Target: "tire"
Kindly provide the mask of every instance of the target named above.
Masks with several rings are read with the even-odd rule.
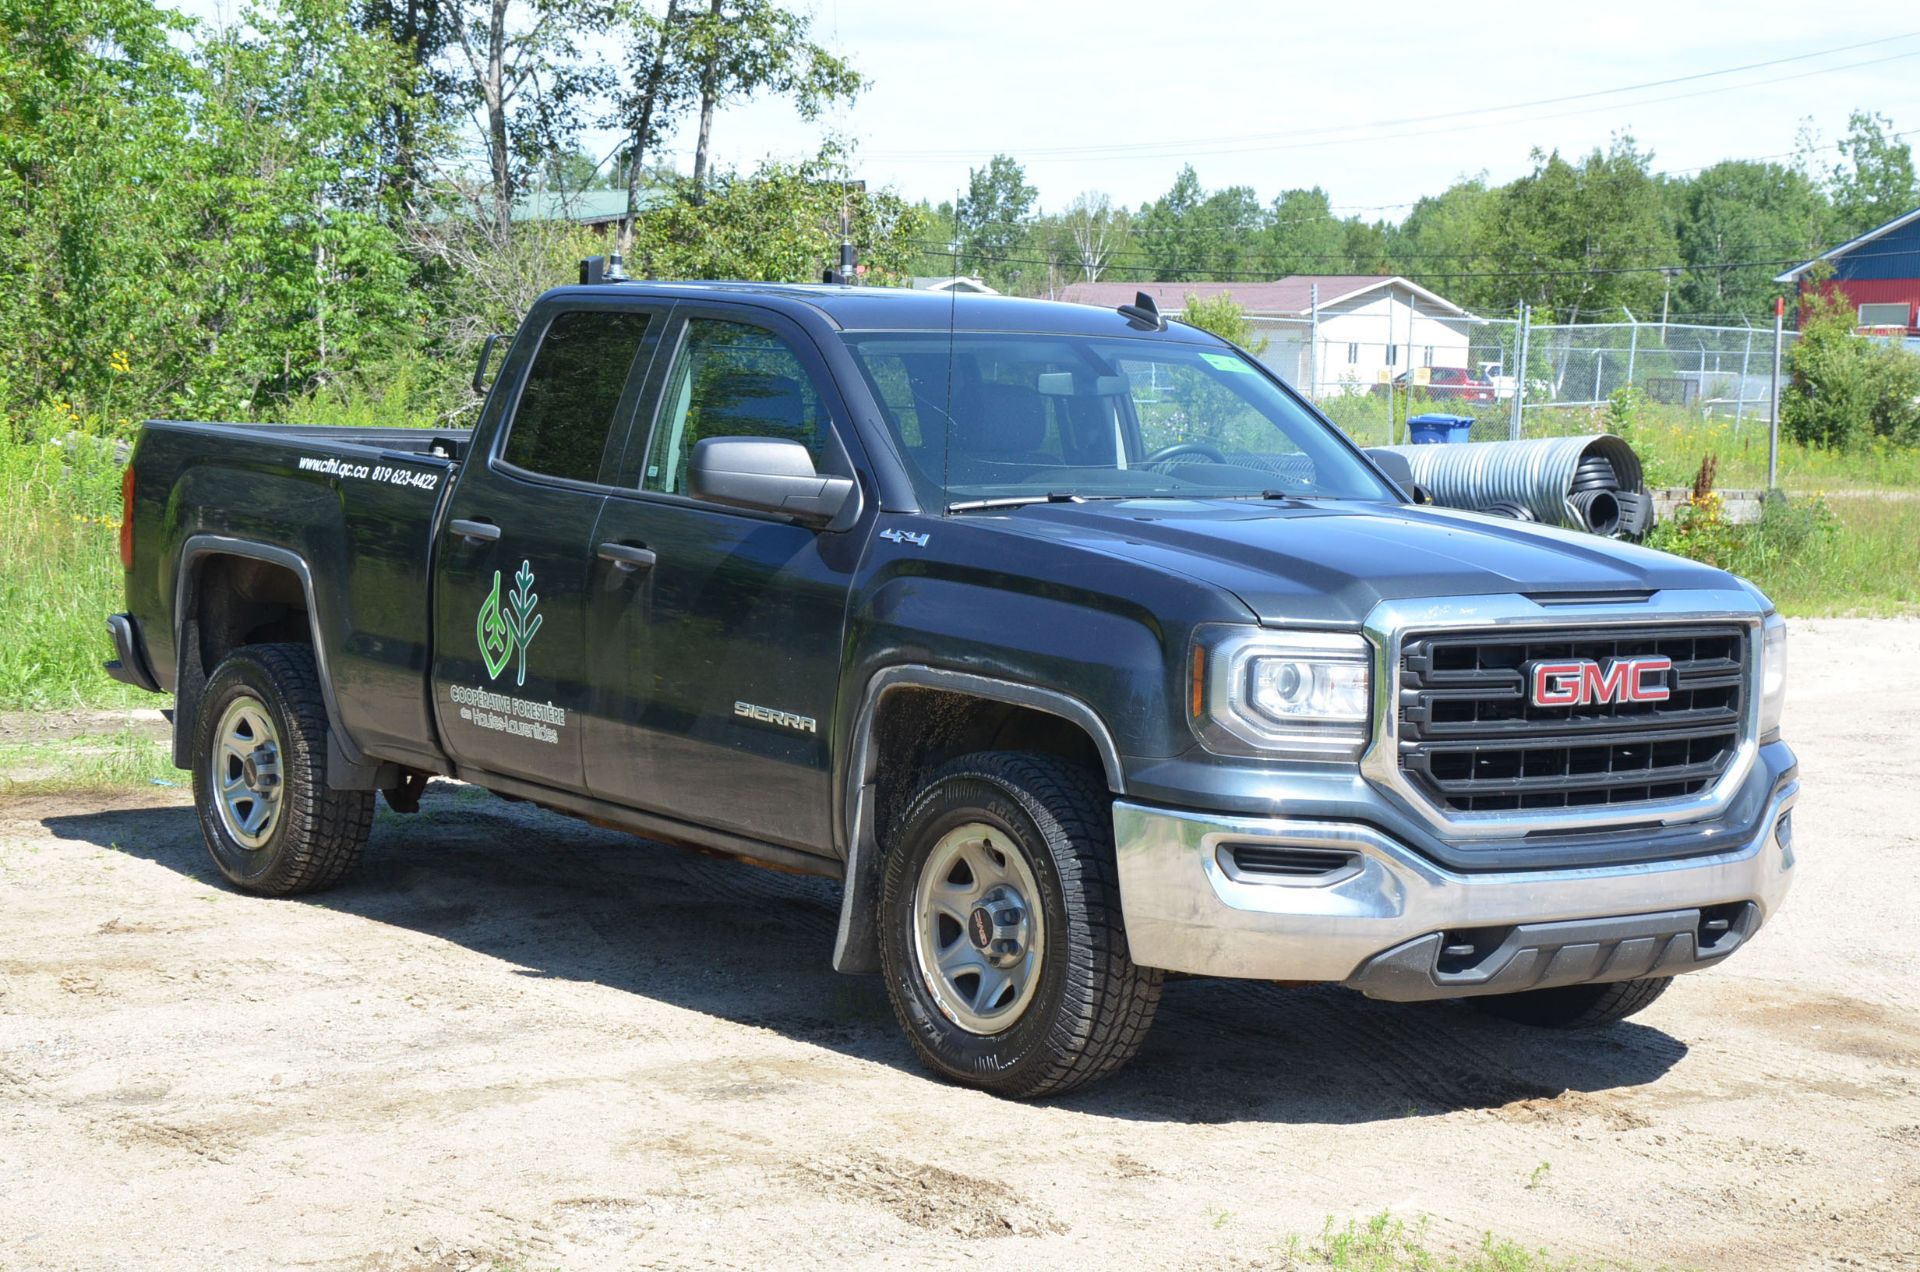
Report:
[[[1055,758],[1022,753],[983,752],[958,759],[937,772],[910,802],[888,836],[879,916],[882,971],[895,1014],[925,1065],[946,1079],[1013,1099],[1061,1094],[1115,1071],[1137,1052],[1157,1010],[1164,972],[1135,966],[1127,953],[1111,834],[1110,797],[1086,772]],[[981,970],[942,971],[970,960]]]
[[[347,876],[358,863],[373,821],[373,791],[337,791],[326,786],[327,717],[313,651],[305,645],[264,644],[241,647],[223,660],[210,677],[198,708],[193,753],[192,784],[197,815],[212,859],[225,880],[242,891],[271,896],[290,896],[328,888]]]
[[[1472,998],[1465,1000],[1478,1011],[1514,1022],[1535,1027],[1562,1029],[1592,1028],[1616,1023],[1638,1013],[1660,997],[1672,982],[1671,976],[1617,982],[1571,986]]]

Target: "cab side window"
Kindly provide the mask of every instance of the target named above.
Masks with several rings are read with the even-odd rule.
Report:
[[[826,412],[802,361],[782,338],[767,329],[727,320],[692,318],[677,361],[666,383],[642,481],[643,490],[686,495],[687,468],[694,446],[703,439],[719,437],[756,437],[797,441],[807,448],[817,468],[822,467],[828,448],[829,425]]]
[[[589,482],[599,480],[602,458],[628,378],[650,321],[645,313],[581,309],[560,314],[549,325],[536,352],[511,421],[502,460],[536,474]]]

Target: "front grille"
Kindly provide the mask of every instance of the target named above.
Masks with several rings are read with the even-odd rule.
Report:
[[[1650,803],[1687,798],[1709,789],[1725,772],[1738,748],[1745,711],[1747,632],[1737,625],[1691,625],[1577,630],[1453,632],[1409,635],[1400,645],[1399,762],[1408,780],[1439,808],[1452,812],[1551,809]],[[1540,661],[1609,659],[1661,655],[1671,660],[1666,701],[1541,708],[1528,701],[1528,666]]]

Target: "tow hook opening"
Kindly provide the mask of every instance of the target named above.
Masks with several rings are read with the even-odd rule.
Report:
[[[1709,957],[1729,952],[1743,940],[1752,929],[1756,911],[1755,903],[1743,901],[1702,908],[1696,936],[1696,946],[1700,957]]]
[[[1444,932],[1436,962],[1436,971],[1443,976],[1455,976],[1471,972],[1485,963],[1490,956],[1505,944],[1514,931],[1511,926],[1500,927],[1452,930]]]

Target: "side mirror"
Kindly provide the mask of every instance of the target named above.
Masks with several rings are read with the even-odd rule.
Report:
[[[730,506],[790,516],[810,524],[823,525],[834,520],[856,495],[857,485],[851,478],[819,475],[805,446],[795,441],[758,438],[706,438],[695,445],[688,471],[689,492],[695,498]]]
[[[1416,483],[1410,461],[1403,455],[1393,450],[1375,447],[1366,449],[1365,453],[1378,469],[1404,491],[1415,504],[1433,503],[1431,493]]]
[[[484,395],[486,391],[486,373],[496,344],[507,337],[503,333],[494,333],[486,336],[478,356],[477,363],[472,382],[472,388],[476,394]]]

